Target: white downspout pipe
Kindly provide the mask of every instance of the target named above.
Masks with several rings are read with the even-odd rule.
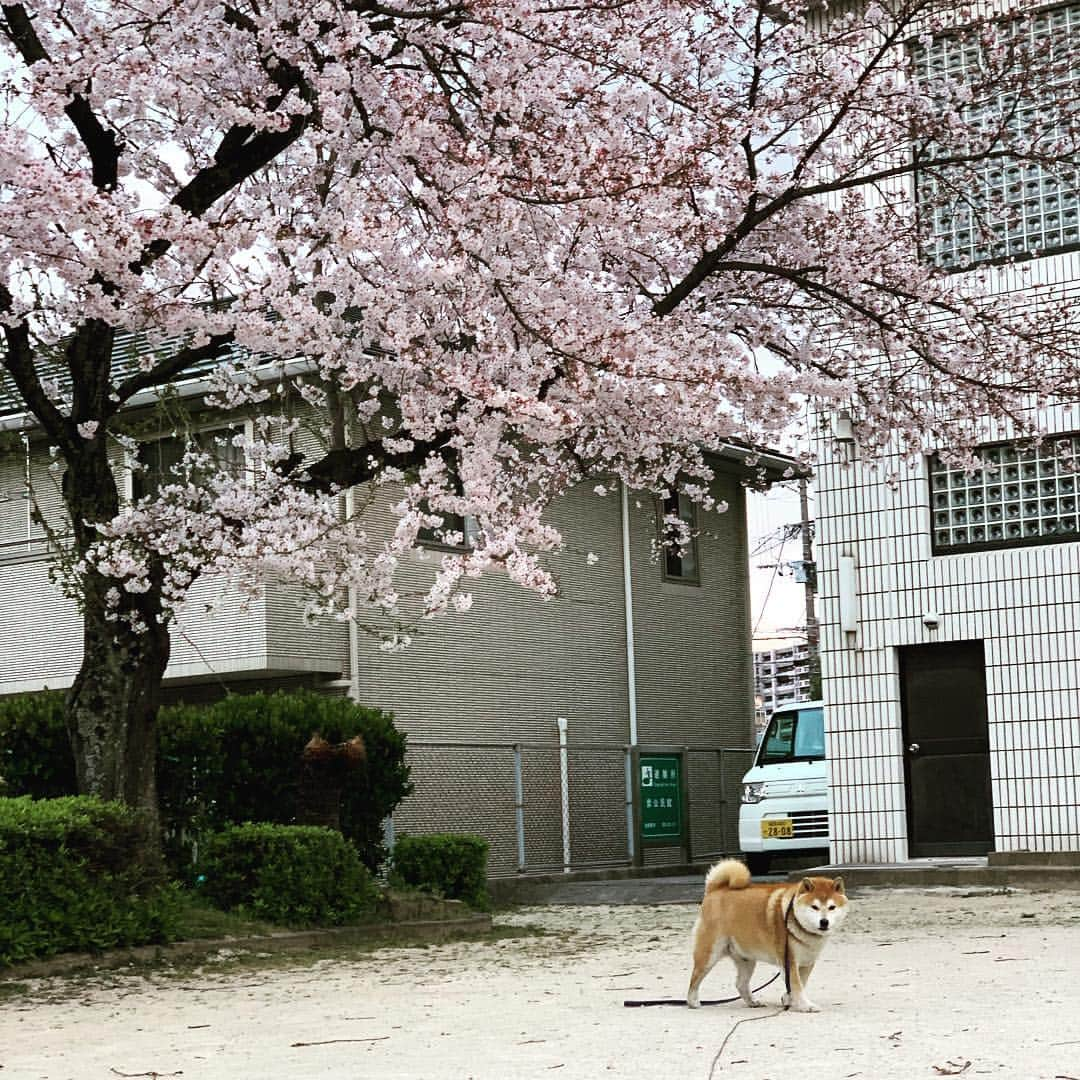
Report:
[[[620,482],[620,498],[625,625],[628,705],[629,709],[629,741],[631,746],[638,746],[638,737],[636,687],[636,670],[634,637],[633,592],[630,546],[630,528],[628,490],[625,482]]]
[[[348,589],[349,617],[349,684],[348,695],[351,700],[358,702],[360,697],[359,676],[359,632],[357,622],[358,615],[356,590],[351,581]],[[354,488],[350,487],[345,491],[345,511],[347,523],[351,523],[355,510]]]
[[[568,734],[567,729],[568,723],[566,717],[557,717],[557,724],[559,743],[560,781],[562,821],[563,871],[568,873],[572,870],[571,851],[570,810],[568,772]]]
[[[33,502],[34,496],[32,484],[32,473],[30,439],[25,431],[20,434],[24,452],[24,496],[26,503],[26,551],[32,551],[33,525]]]

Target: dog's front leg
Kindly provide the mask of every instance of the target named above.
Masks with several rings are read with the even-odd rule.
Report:
[[[790,985],[791,991],[783,995],[781,1000],[784,1007],[797,1012],[816,1012],[821,1010],[804,995],[805,983],[813,969],[813,964],[805,965],[799,965],[792,963],[789,970]]]

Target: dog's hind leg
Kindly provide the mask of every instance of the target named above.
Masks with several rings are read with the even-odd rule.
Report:
[[[718,942],[710,948],[707,942],[696,936],[694,947],[694,966],[690,981],[686,999],[689,1008],[698,1008],[700,1004],[700,984],[713,968],[721,957],[727,953],[727,942]]]
[[[762,1007],[764,1003],[753,997],[750,987],[752,976],[756,966],[756,960],[737,956],[733,952],[732,957],[736,966],[736,987],[741,998],[748,1007]]]

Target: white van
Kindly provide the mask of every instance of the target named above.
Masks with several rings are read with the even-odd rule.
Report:
[[[743,777],[739,824],[740,849],[752,874],[767,873],[773,855],[822,852],[827,862],[829,841],[827,779],[822,701],[794,703],[777,709],[771,717],[757,750],[753,767]]]

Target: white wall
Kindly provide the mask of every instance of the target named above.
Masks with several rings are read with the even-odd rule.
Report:
[[[967,640],[984,641],[996,850],[1080,850],[1080,542],[1067,542],[943,556],[931,555],[929,490],[925,460],[907,471],[894,489],[881,482],[882,470],[856,457],[848,463],[841,445],[824,442],[816,475],[819,495],[817,553],[820,566],[823,680],[831,771],[833,859],[842,862],[900,861],[907,858],[906,811],[897,648],[908,645]],[[851,635],[840,630],[838,563],[843,554],[855,557],[857,630]],[[930,611],[939,617],[937,629],[925,627],[922,616]],[[1057,417],[1056,430],[1069,430],[1063,417]]]

